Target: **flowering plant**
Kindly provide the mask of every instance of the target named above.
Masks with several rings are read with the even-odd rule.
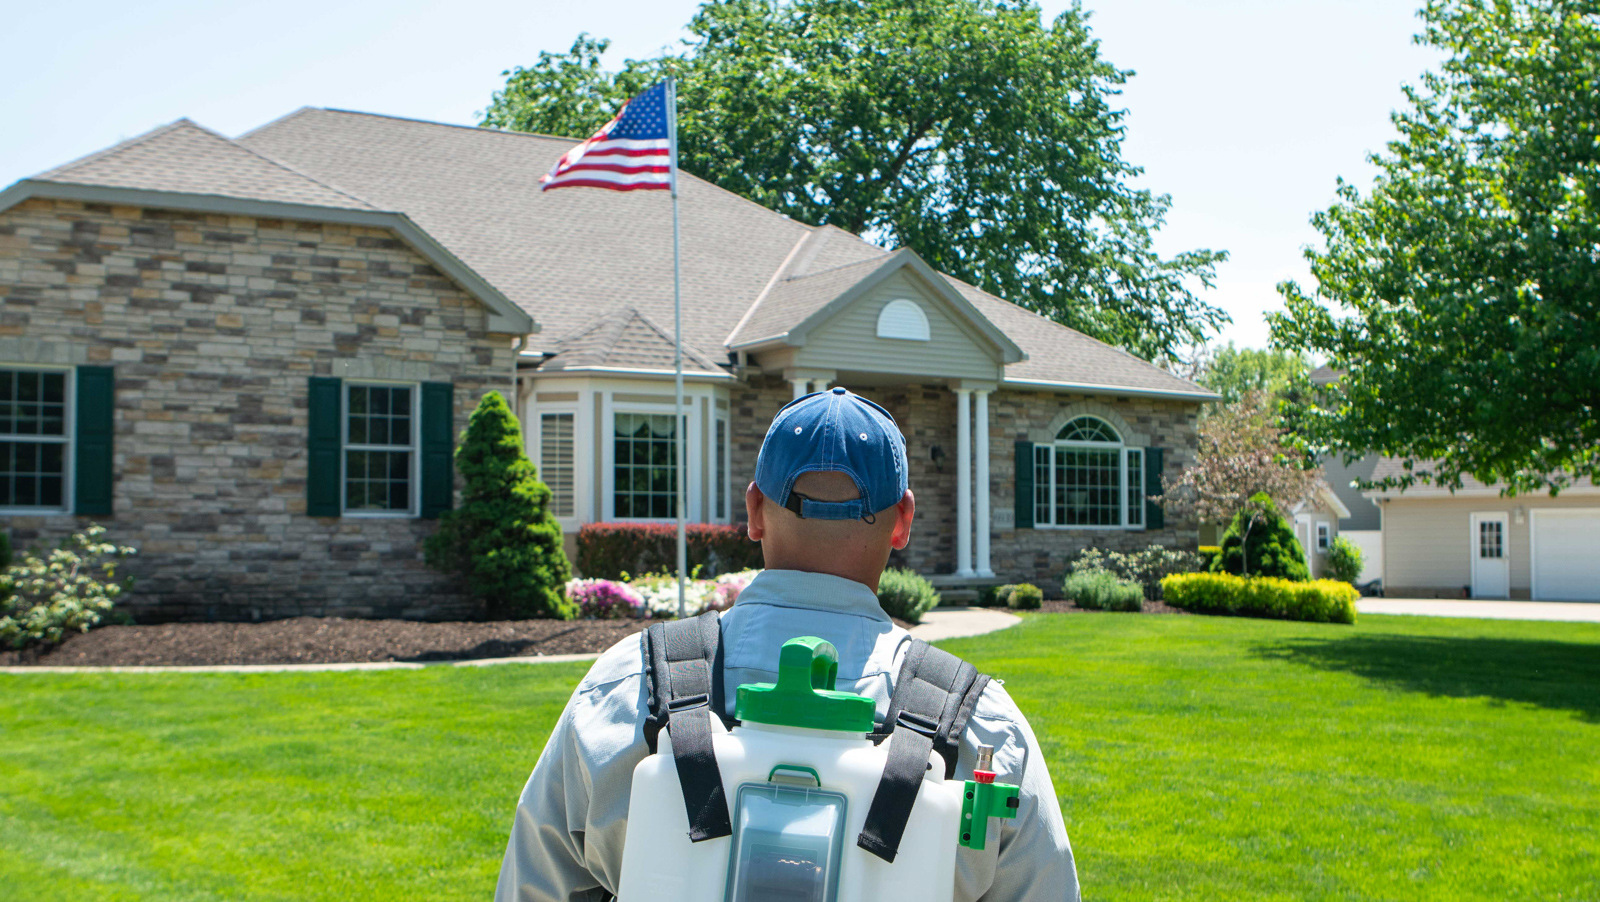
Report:
[[[603,579],[578,579],[574,578],[565,584],[566,597],[577,605],[580,617],[595,619],[627,619],[641,616],[645,608],[645,598],[636,590],[627,584]]]
[[[712,608],[719,610],[726,610],[732,607],[738,597],[760,571],[758,568],[725,574],[716,578],[713,594]]]
[[[102,622],[129,581],[115,580],[115,560],[134,554],[136,549],[100,540],[106,528],[92,524],[87,530],[71,535],[45,557],[30,552],[0,575],[0,646],[21,647],[33,641],[48,645],[61,642],[68,631],[85,632]]]
[[[634,580],[630,585],[642,595],[650,616],[671,618],[678,616],[678,590],[676,577],[664,574],[649,576]],[[714,584],[706,580],[691,579],[686,581],[684,599],[686,616],[696,616],[707,608]]]

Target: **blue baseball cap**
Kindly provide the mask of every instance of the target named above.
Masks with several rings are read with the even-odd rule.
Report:
[[[788,403],[774,418],[759,452],[754,481],[761,493],[804,519],[839,520],[860,519],[870,523],[876,513],[897,504],[907,492],[907,464],[905,442],[892,416],[883,407],[840,386],[827,391],[812,393]],[[858,489],[858,498],[834,502],[812,500],[792,490],[797,479],[808,472],[841,472],[851,477]]]

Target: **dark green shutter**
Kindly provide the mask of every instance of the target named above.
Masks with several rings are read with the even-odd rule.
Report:
[[[1018,440],[1015,444],[1015,502],[1014,523],[1016,528],[1034,528],[1034,443]]]
[[[453,384],[430,382],[422,384],[421,464],[422,476],[420,517],[432,520],[453,507]]]
[[[307,515],[319,517],[340,517],[342,422],[342,379],[312,376],[309,381],[308,462],[307,487]]]
[[[74,513],[81,515],[110,515],[113,509],[112,490],[113,486],[114,378],[112,367],[78,366],[76,372],[76,406],[74,484]]]
[[[1144,448],[1144,470],[1145,492],[1146,496],[1163,494],[1164,490],[1162,484],[1163,449],[1155,447]],[[1147,529],[1160,529],[1164,527],[1164,512],[1161,506],[1147,498],[1145,505],[1145,523]]]

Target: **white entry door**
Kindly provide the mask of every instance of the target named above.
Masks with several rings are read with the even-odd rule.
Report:
[[[1472,597],[1506,599],[1509,595],[1508,515],[1502,513],[1471,513],[1470,549],[1472,565]]]

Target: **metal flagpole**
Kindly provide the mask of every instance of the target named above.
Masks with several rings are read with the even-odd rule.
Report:
[[[679,224],[678,179],[678,147],[676,121],[676,80],[670,76],[667,80],[667,94],[669,145],[669,171],[673,229],[674,305],[675,413],[676,491],[676,552],[678,595],[678,618],[686,617],[686,512],[687,486],[686,453],[687,431],[684,415],[684,394],[681,292],[681,258]]]

